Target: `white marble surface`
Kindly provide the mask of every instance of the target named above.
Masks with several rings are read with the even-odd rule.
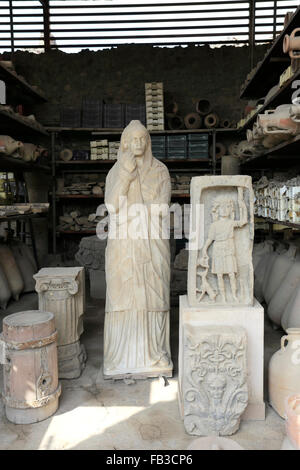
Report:
[[[192,327],[204,327],[212,325],[220,326],[239,326],[245,329],[247,334],[247,356],[249,401],[246,409],[242,416],[242,419],[260,420],[265,420],[265,407],[263,395],[263,370],[264,348],[264,312],[262,307],[255,299],[254,306],[235,306],[237,307],[224,306],[190,307],[187,300],[187,296],[180,296],[179,343],[179,396],[181,412],[183,417],[182,386],[185,374],[183,332],[185,325]]]
[[[252,254],[254,230],[253,195],[251,176],[235,175],[233,176],[209,176],[193,177],[191,181],[191,206],[188,279],[188,297],[190,306],[205,305],[253,305],[253,277]]]
[[[156,218],[154,208],[161,204],[168,210],[171,193],[170,175],[166,166],[152,155],[150,134],[139,121],[133,121],[123,130],[117,161],[107,175],[105,190],[105,203],[109,213],[109,232],[107,244],[105,265],[107,290],[106,295],[106,311],[104,341],[104,365],[103,370],[106,377],[122,377],[131,373],[136,376],[171,375],[173,366],[170,356],[169,335],[170,258],[170,246],[169,239],[162,236],[163,214]]]

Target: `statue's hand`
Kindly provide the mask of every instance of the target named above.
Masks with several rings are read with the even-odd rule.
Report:
[[[133,173],[136,168],[136,160],[134,155],[131,151],[127,151],[124,155],[124,158],[122,159],[122,163],[124,167],[128,172]]]

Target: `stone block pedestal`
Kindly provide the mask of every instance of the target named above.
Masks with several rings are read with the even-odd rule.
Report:
[[[179,405],[182,418],[184,418],[184,384],[185,376],[188,372],[186,362],[184,359],[186,338],[190,331],[197,328],[200,332],[202,328],[213,326],[219,328],[223,326],[230,327],[241,327],[246,331],[247,345],[247,374],[248,396],[248,404],[240,419],[245,420],[265,420],[265,406],[263,398],[263,368],[264,364],[263,360],[264,354],[264,313],[263,308],[255,298],[253,306],[209,306],[190,307],[186,295],[180,297],[179,349]]]

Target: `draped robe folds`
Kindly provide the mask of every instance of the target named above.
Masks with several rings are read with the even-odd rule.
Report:
[[[163,239],[161,235],[162,217],[151,219],[151,204],[169,204],[171,191],[170,177],[166,166],[152,156],[149,143],[143,158],[143,163],[140,169],[135,169],[133,173],[128,172],[122,163],[122,152],[119,152],[118,160],[110,171],[106,179],[105,202],[109,215],[111,231],[113,221],[116,228],[115,239],[111,237],[113,232],[108,237],[106,252],[106,280],[107,284],[104,337],[104,375],[120,375],[128,373],[151,373],[162,369],[172,371],[169,340],[169,294],[170,272],[170,253],[169,238]],[[155,228],[160,235],[151,239],[151,225],[155,226],[155,221],[159,223]],[[141,238],[137,239],[134,227],[138,230],[146,227]],[[134,204],[142,204],[143,212],[136,211]],[[126,206],[119,199],[127,196]]]

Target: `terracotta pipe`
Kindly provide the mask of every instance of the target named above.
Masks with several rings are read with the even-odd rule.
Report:
[[[228,119],[222,119],[220,122],[220,127],[223,128],[230,128],[231,126],[231,121]]]
[[[184,128],[184,121],[182,117],[178,115],[173,116],[175,117],[169,117],[167,121],[169,129],[172,130],[179,130]]]
[[[202,124],[202,117],[197,113],[188,113],[184,118],[184,122],[187,129],[197,129],[201,128]]]
[[[212,109],[211,104],[207,99],[201,99],[197,101],[196,106],[196,110],[199,114],[204,115],[206,115],[210,113]]]
[[[219,116],[215,113],[211,113],[206,116],[205,116],[204,120],[204,124],[206,128],[215,128],[218,126],[219,122]]]

